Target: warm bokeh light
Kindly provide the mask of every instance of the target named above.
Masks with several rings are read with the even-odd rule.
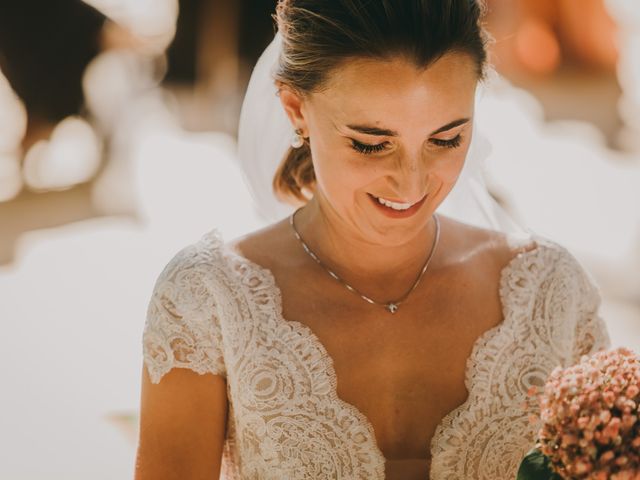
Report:
[[[27,118],[24,107],[0,71],[0,202],[8,201],[14,198],[22,188],[23,182],[20,170],[19,156],[20,152],[20,143],[25,134]]]
[[[9,151],[16,150],[26,131],[26,112],[22,104],[0,71],[0,104],[3,108],[0,108],[0,151]]]
[[[22,175],[21,175],[19,158],[16,154],[2,153],[0,151],[0,202],[6,202],[16,197],[23,187]]]
[[[560,47],[557,39],[548,25],[534,19],[530,19],[523,23],[516,35],[515,43],[515,47],[517,54],[522,60],[524,66],[529,70],[537,74],[547,74],[551,73],[557,69],[561,62],[561,56]]]
[[[69,117],[58,124],[53,131],[49,140],[40,140],[30,148],[24,160],[24,177],[27,185],[34,190],[54,190],[63,189],[89,180],[94,177],[100,164],[100,146],[99,141],[92,128],[86,121],[78,118]]]
[[[175,33],[175,25],[178,14],[178,0],[84,0],[87,4],[91,5],[99,10],[136,36],[140,42],[139,46],[144,46],[148,52],[160,52],[168,46]]]

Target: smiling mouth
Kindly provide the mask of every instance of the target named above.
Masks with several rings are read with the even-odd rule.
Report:
[[[375,207],[382,213],[389,217],[398,219],[399,218],[408,218],[417,212],[425,202],[429,194],[425,194],[420,200],[413,204],[399,204],[399,207],[390,206],[386,203],[384,197],[382,202],[377,196],[367,193]]]
[[[427,194],[423,195],[419,200],[413,203],[410,203],[393,200],[388,199],[385,197],[378,197],[372,194],[368,194],[380,204],[390,208],[397,211],[404,211],[409,209],[413,207],[421,202],[426,198]]]

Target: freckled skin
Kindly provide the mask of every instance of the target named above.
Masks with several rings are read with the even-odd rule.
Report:
[[[471,138],[477,77],[474,58],[462,53],[448,53],[426,69],[419,69],[402,57],[389,60],[355,59],[345,62],[332,72],[321,90],[301,97],[283,85],[280,98],[293,125],[309,138],[317,183],[313,200],[296,217],[300,232],[328,257],[341,265],[346,265],[358,278],[382,274],[395,275],[425,256],[424,247],[434,235],[433,213],[452,189],[463,167]],[[390,219],[378,213],[367,194],[414,203],[428,193],[428,199],[417,214],[408,219]],[[353,131],[346,126],[356,124],[395,130],[397,136],[375,136]],[[353,149],[351,139],[371,146],[387,142],[385,151],[367,156]],[[435,140],[453,140],[459,133],[463,138],[458,148],[448,148],[433,144]],[[444,132],[432,135],[440,127],[460,118],[469,118],[468,122]],[[408,275],[415,275],[415,266]]]

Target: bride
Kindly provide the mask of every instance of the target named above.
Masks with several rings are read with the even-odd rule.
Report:
[[[516,226],[488,194],[481,178],[482,139],[474,129],[474,105],[487,71],[487,38],[481,26],[482,6],[475,0],[429,0],[406,2],[383,0],[280,0],[276,12],[278,32],[254,71],[241,118],[240,155],[248,183],[262,210],[282,213],[288,204],[287,216],[260,230],[226,243],[216,227],[176,253],[157,278],[144,327],[141,415],[135,479],[476,479],[514,479],[521,459],[535,443],[538,424],[529,420],[539,409],[526,393],[543,382],[555,366],[573,364],[583,355],[610,346],[609,335],[599,313],[600,294],[591,277],[564,247]]]

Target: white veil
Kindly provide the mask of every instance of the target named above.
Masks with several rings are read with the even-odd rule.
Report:
[[[238,156],[245,181],[255,201],[257,210],[266,221],[275,222],[291,214],[296,208],[278,200],[272,190],[272,180],[279,164],[289,147],[293,129],[279,100],[273,74],[278,65],[282,43],[280,34],[276,33],[275,37],[259,58],[251,77],[241,111],[238,138]],[[491,145],[474,124],[472,139],[463,169],[454,187],[436,211],[462,222],[518,236],[527,236],[532,232],[515,222],[507,212],[496,202],[487,189],[483,174],[484,162],[491,152]],[[476,106],[481,99],[484,86],[479,84],[476,96]]]

